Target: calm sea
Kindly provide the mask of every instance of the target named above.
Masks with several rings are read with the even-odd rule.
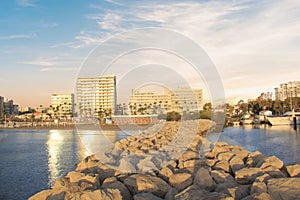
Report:
[[[0,130],[0,200],[26,199],[33,194],[41,190],[46,189],[53,185],[54,181],[58,178],[65,176],[67,172],[75,169],[75,164],[89,154],[88,150],[93,148],[86,149],[82,142],[87,143],[87,141],[99,141],[92,132],[89,137],[80,138],[76,132],[71,130]],[[268,128],[260,127],[258,130],[251,127],[234,127],[230,128],[226,128],[219,138],[219,141],[225,141],[232,145],[240,145],[251,151],[259,150],[266,155],[276,155],[287,163],[291,163],[300,162],[300,133],[289,128]],[[114,142],[124,137],[124,133],[114,131],[110,131],[106,141]],[[207,137],[215,140],[218,135],[211,135]]]

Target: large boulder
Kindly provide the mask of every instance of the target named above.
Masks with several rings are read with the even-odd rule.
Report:
[[[170,176],[169,181],[170,184],[179,191],[181,191],[189,186],[193,183],[193,176],[192,178],[191,174],[187,173],[177,173],[179,174],[174,174]]]
[[[231,198],[226,194],[214,192],[209,192],[206,190],[202,189],[195,185],[192,185],[175,196],[174,200],[216,200],[214,199],[223,200],[233,200],[233,198]]]
[[[229,164],[232,171],[234,173],[239,170],[245,167],[244,165],[244,161],[239,157],[237,156],[235,156],[230,160]]]
[[[263,182],[255,182],[252,184],[251,191],[250,193],[253,194],[258,193],[256,194],[267,193],[267,187],[265,183]]]
[[[166,193],[170,190],[171,187],[163,180],[157,177],[152,176],[145,174],[135,174],[130,176],[124,180],[124,183],[133,195],[139,193],[144,192],[148,193],[147,192],[153,193],[153,194],[162,198],[164,197]]]
[[[118,189],[120,192],[123,199],[130,200],[132,199],[131,195],[129,191],[125,185],[122,182],[118,181],[115,177],[111,177],[106,179],[105,179],[101,187],[103,189]]]
[[[300,163],[296,163],[298,164],[288,165],[286,167],[287,171],[291,178],[292,177],[300,177]]]
[[[235,180],[231,174],[227,173],[222,170],[212,170],[211,172],[211,176],[216,183],[218,184],[226,182],[235,182]]]
[[[272,200],[293,200],[300,199],[300,178],[280,178],[276,179],[273,179],[269,180],[267,185],[268,191],[270,195]]]
[[[261,167],[259,168],[264,169],[271,166],[272,167],[279,169],[279,170],[283,168],[284,164],[280,159],[275,156],[272,156],[268,157],[263,160],[257,164],[257,167]]]
[[[218,170],[224,170],[224,171],[229,173],[230,171],[230,166],[228,162],[229,161],[223,160],[222,160],[218,162],[211,168]]]
[[[254,182],[256,178],[264,174],[260,168],[243,168],[235,173],[235,177],[236,181],[240,184],[250,184]]]
[[[195,175],[194,180],[194,184],[198,186],[199,188],[204,189],[209,191],[213,191],[216,185],[209,173],[208,169],[204,168],[200,168]]]
[[[163,200],[163,199],[158,197],[151,193],[141,193],[134,195],[133,198],[135,200]]]
[[[122,197],[120,191],[117,189],[103,189],[105,190],[100,189],[102,190],[98,190],[90,191],[92,190],[85,191],[80,194],[80,199],[83,200],[99,199],[112,200],[122,200]]]
[[[256,152],[249,153],[249,154],[245,162],[246,166],[250,167],[254,167],[259,163],[264,160],[265,156],[260,152],[258,151],[254,151]]]
[[[28,200],[47,200],[48,197],[52,194],[51,190],[44,190],[40,192],[35,194],[36,195],[31,196]]]

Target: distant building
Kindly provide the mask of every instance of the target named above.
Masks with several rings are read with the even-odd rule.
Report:
[[[167,88],[164,88],[164,94],[156,94],[152,92],[144,92],[134,91],[130,97],[129,106],[130,114],[135,115],[142,115],[157,114],[170,112],[175,111],[180,113],[187,112],[199,111],[202,103],[202,89],[191,89],[185,88],[177,89],[172,91]]]
[[[26,106],[27,107],[21,107],[19,108],[19,112],[26,113],[32,112],[35,110],[30,107]]]
[[[4,115],[4,97],[0,96],[0,119],[3,119]]]
[[[116,76],[112,75],[106,75],[104,76],[96,76],[78,77],[76,85],[76,93],[77,111],[79,117],[95,117],[97,118],[110,116],[115,113],[117,97],[116,90]]]
[[[300,81],[291,81],[287,83],[282,83],[279,88],[275,88],[275,98],[276,100],[280,100],[282,101],[288,98],[293,97],[300,97]]]
[[[70,119],[73,117],[74,113],[74,94],[72,93],[68,93],[64,94],[52,94],[51,97],[51,107],[53,111],[54,117],[62,119],[62,118],[66,118]]]

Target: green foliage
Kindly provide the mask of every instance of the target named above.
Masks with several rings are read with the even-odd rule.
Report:
[[[181,118],[181,114],[177,112],[173,111],[172,112],[168,112],[167,115],[166,120],[169,121],[179,121]]]
[[[200,119],[211,119],[211,110],[202,110],[204,111],[200,111]]]

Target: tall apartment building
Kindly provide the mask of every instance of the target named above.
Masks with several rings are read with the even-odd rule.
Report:
[[[288,98],[293,97],[300,97],[300,81],[291,81],[287,83],[282,83],[279,88],[275,88],[275,99],[281,100],[282,101]]]
[[[10,117],[15,116],[19,114],[19,108],[18,108],[19,106],[14,104],[13,100],[11,99],[7,99],[1,96],[0,97],[0,119],[3,119],[5,117]]]
[[[77,111],[79,117],[97,117],[97,118],[111,115],[115,113],[117,97],[116,90],[116,76],[112,75],[106,75],[104,76],[92,76],[80,77],[77,79],[76,88]]]
[[[70,119],[73,117],[74,113],[75,104],[74,101],[74,94],[72,93],[66,93],[64,94],[52,94],[51,97],[51,107],[53,111],[54,116],[58,118],[66,118]]]
[[[172,91],[164,87],[164,94],[157,94],[150,92],[140,92],[136,91],[131,95],[129,103],[129,108],[132,114],[155,114],[164,113],[168,112],[175,111],[180,113],[185,112],[199,111],[201,106],[202,100],[202,89],[194,89],[196,90],[184,88],[178,89]]]

